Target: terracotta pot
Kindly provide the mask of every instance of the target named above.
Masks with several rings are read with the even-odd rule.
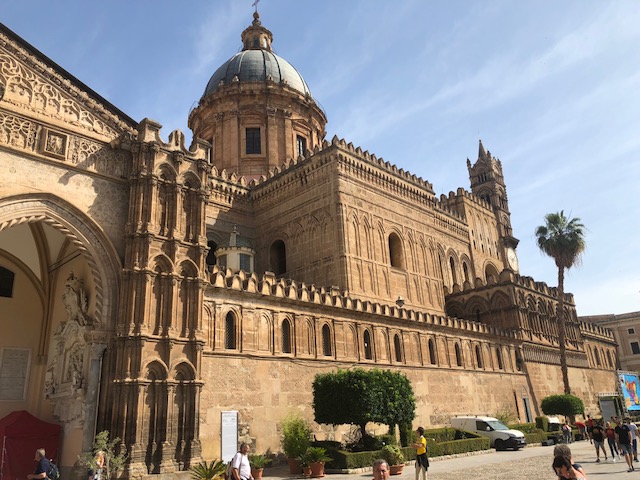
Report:
[[[314,462],[309,465],[311,472],[311,477],[314,478],[324,477],[324,462]]]
[[[306,477],[310,477],[311,475],[311,468],[309,466],[305,466],[301,468],[303,469],[303,475]]]
[[[393,465],[389,467],[390,471],[390,475],[398,475],[402,473],[404,466],[404,464],[399,464],[401,465]]]
[[[263,468],[251,468],[251,473],[254,479],[261,479],[263,476]]]
[[[287,462],[289,467],[289,472],[292,474],[301,474],[302,472],[302,466],[301,468],[300,463],[297,459],[293,458],[287,458]]]

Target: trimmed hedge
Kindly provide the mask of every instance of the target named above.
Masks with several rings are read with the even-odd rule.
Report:
[[[543,430],[537,430],[539,431],[529,433],[525,433],[525,437],[527,444],[541,443],[543,441],[547,440],[548,437],[547,432],[541,431]]]
[[[511,429],[518,430],[526,434],[527,433],[536,433],[539,429],[536,425],[536,423],[517,423],[515,424],[510,424],[506,426]]]
[[[457,440],[452,440],[456,435],[456,430],[450,428],[425,431],[425,435],[428,439],[428,449],[430,457],[434,457],[474,451],[486,450],[490,448],[490,442],[488,438],[482,437],[478,437],[469,432],[465,432],[467,439]],[[323,443],[323,447],[327,448],[327,454],[333,459],[327,463],[327,468],[334,469],[352,469],[366,467],[370,467],[375,460],[379,459],[382,455],[380,450],[361,452],[349,452],[335,448],[333,445],[327,445],[327,442],[314,442],[314,445]],[[401,449],[407,461],[416,459],[416,450],[412,447],[403,447]],[[451,440],[437,441],[435,442],[431,439],[439,437],[451,437]]]

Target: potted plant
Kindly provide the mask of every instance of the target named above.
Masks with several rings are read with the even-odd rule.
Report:
[[[226,470],[226,466],[224,462],[217,460],[213,460],[209,463],[203,461],[196,465],[191,466],[189,470],[191,477],[195,480],[214,480],[222,478]]]
[[[251,472],[254,479],[258,479],[262,478],[263,474],[263,470],[265,466],[271,463],[271,459],[265,455],[257,454],[249,455],[248,457],[251,468]]]
[[[319,447],[309,447],[306,452],[306,458],[309,464],[311,476],[313,478],[324,477],[324,468],[325,462],[333,460],[328,456],[325,448]]]
[[[402,473],[405,461],[404,455],[401,449],[396,445],[387,445],[382,448],[381,453],[381,457],[388,463],[390,470],[390,475],[397,475]]]
[[[297,457],[298,463],[299,461],[299,465],[302,469],[302,472],[305,477],[310,477],[311,475],[311,469],[309,465],[309,461],[308,457],[307,452],[306,452],[301,455]]]
[[[282,432],[282,438],[281,442],[284,453],[287,457],[290,473],[295,474],[301,474],[302,470],[299,464],[298,458],[307,451],[310,445],[310,437],[312,432],[308,422],[298,415],[287,415],[280,423],[280,427]]]

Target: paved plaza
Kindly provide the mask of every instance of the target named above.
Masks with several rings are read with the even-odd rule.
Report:
[[[455,480],[459,479],[470,480],[552,480],[558,478],[552,473],[551,465],[553,458],[553,447],[531,446],[519,451],[492,452],[454,458],[440,459],[432,459],[427,480]],[[596,463],[595,449],[587,440],[570,444],[574,455],[574,461],[581,464],[590,480],[598,479],[615,480],[640,478],[640,466],[636,466],[637,470],[628,474],[626,463],[622,461],[613,462],[602,459],[600,463]],[[355,474],[329,474],[324,477],[325,480],[370,480],[372,476],[371,472]],[[265,470],[266,477],[275,478],[295,478],[286,473],[286,467],[276,467]],[[401,475],[390,477],[394,480],[414,480],[414,465],[407,465]]]

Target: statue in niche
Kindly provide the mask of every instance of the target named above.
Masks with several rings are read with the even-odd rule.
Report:
[[[84,357],[82,351],[77,347],[71,354],[69,358],[69,366],[67,372],[67,380],[71,382],[72,389],[77,390],[81,390],[83,383],[83,377],[82,373],[84,362]]]
[[[71,320],[75,321],[81,326],[86,326],[89,320],[87,313],[88,311],[88,302],[86,293],[83,287],[83,281],[75,276],[71,271],[65,283],[65,289],[62,297],[67,315],[67,320]]]

